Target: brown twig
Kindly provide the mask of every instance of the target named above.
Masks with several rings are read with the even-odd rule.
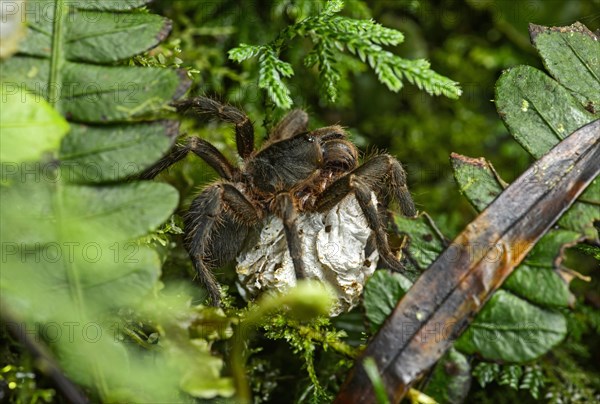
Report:
[[[577,130],[535,163],[490,204],[453,242],[422,275],[399,303],[357,361],[336,399],[336,403],[375,403],[373,387],[361,362],[367,357],[374,358],[391,402],[399,402],[414,381],[438,360],[467,326],[487,301],[536,243],[550,228],[600,172],[600,119]],[[444,334],[431,335],[441,328]],[[492,253],[496,259],[488,259]]]

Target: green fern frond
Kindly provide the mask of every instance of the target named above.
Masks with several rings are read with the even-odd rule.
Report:
[[[483,362],[479,362],[473,370],[472,374],[478,381],[481,387],[485,388],[485,386],[495,381],[500,385],[506,385],[515,390],[527,390],[531,394],[533,398],[538,399],[545,384],[545,377],[543,371],[539,365],[524,366],[518,365],[500,365],[495,363]]]
[[[507,385],[516,390],[519,388],[519,382],[523,374],[523,370],[522,366],[518,365],[508,365],[503,368],[498,382],[501,385]]]
[[[339,12],[343,9],[344,5],[344,1],[342,0],[329,0],[326,4],[325,9],[322,14],[328,15],[332,15]]]
[[[338,84],[341,79],[340,73],[336,67],[336,62],[331,43],[326,41],[320,41],[315,46],[313,50],[309,53],[305,59],[305,64],[307,67],[311,67],[318,63],[319,67],[319,76],[321,84],[321,88],[327,95],[328,99],[335,103],[338,97]]]
[[[337,16],[328,19],[319,19],[315,21],[314,27],[315,31],[322,30],[326,35],[328,33],[338,37],[337,39],[345,42],[354,38],[359,39],[365,43],[369,43],[394,46],[404,42],[404,35],[400,32],[393,29],[384,27],[372,20],[358,20]]]
[[[487,384],[491,383],[497,379],[500,374],[501,370],[499,365],[495,363],[481,362],[473,369],[472,374],[477,380],[481,387],[485,387]]]
[[[258,55],[261,51],[263,47],[259,46],[250,45],[242,43],[237,47],[229,50],[228,54],[230,59],[235,61],[239,63],[246,60],[254,57]]]
[[[345,3],[341,0],[331,0],[326,3],[324,10],[318,15],[306,18],[284,29],[273,42],[264,46],[255,46],[243,44],[229,52],[229,58],[238,62],[259,56],[259,87],[266,90],[271,100],[280,108],[290,108],[292,104],[289,90],[285,83],[281,80],[281,76],[290,77],[293,73],[291,66],[278,58],[280,53],[295,36],[310,38],[313,43],[313,48],[305,58],[305,63],[309,68],[318,64],[320,86],[331,103],[337,99],[339,93],[337,85],[343,78],[336,66],[336,59],[342,52],[347,51],[369,65],[376,73],[378,80],[394,92],[398,92],[403,86],[404,79],[431,95],[442,95],[455,99],[461,95],[461,89],[457,83],[433,71],[426,60],[406,60],[386,50],[381,46],[396,46],[405,40],[403,34],[396,30],[384,27],[370,19],[359,20],[337,15]]]
[[[545,379],[541,369],[539,366],[535,365],[536,366],[527,366],[524,371],[524,375],[519,386],[519,389],[525,390],[529,391],[533,398],[537,399],[539,398],[541,389],[545,386]]]
[[[458,83],[443,76],[430,69],[430,63],[423,59],[411,60],[404,59],[392,54],[392,58],[388,59],[390,63],[394,68],[394,72],[398,75],[402,74],[410,83],[415,85],[420,89],[424,90],[431,95],[443,95],[452,99],[457,99],[462,93]]]
[[[263,47],[259,59],[259,88],[265,89],[270,98],[281,108],[287,109],[291,107],[292,101],[289,88],[281,81],[281,76],[287,77],[291,77],[294,73],[290,64],[280,60],[274,50],[269,47]]]

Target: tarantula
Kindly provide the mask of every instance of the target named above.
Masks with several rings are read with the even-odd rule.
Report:
[[[359,150],[348,138],[343,128],[336,125],[308,131],[308,114],[301,110],[293,110],[281,120],[259,150],[254,150],[254,128],[249,118],[240,110],[203,96],[174,103],[178,112],[191,112],[217,118],[235,125],[237,152],[243,161],[240,167],[233,166],[211,143],[197,137],[188,137],[185,144],[178,144],[162,159],[142,174],[142,178],[150,179],[184,157],[191,151],[208,163],[222,179],[206,187],[193,201],[185,217],[185,244],[199,277],[206,287],[213,304],[220,305],[220,288],[210,268],[230,262],[240,253],[249,234],[263,225],[267,219],[274,216],[281,220],[296,278],[305,278],[307,272],[298,225],[299,215],[327,212],[344,200],[349,194],[353,194],[371,232],[370,244],[378,250],[380,259],[385,266],[396,271],[403,271],[403,266],[390,248],[386,231],[388,202],[397,201],[404,215],[413,216],[417,213],[406,185],[406,175],[400,163],[389,154],[376,154],[359,166]]]

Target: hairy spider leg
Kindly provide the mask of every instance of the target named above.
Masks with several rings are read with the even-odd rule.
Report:
[[[294,204],[291,194],[287,193],[281,193],[276,196],[274,201],[275,207],[275,212],[282,221],[288,247],[297,279],[301,279],[306,277],[305,265],[302,256],[302,246],[297,224],[298,212]]]
[[[141,179],[152,179],[160,173],[187,156],[190,151],[202,159],[217,172],[219,176],[227,180],[233,180],[240,169],[235,167],[212,145],[208,142],[198,137],[189,137],[184,144],[176,144],[163,158],[139,175]]]
[[[380,154],[367,161],[363,164],[340,178],[331,184],[319,197],[315,203],[314,210],[321,212],[331,209],[345,197],[352,190],[350,184],[350,177],[355,176],[370,188],[372,188],[377,191],[378,197],[381,197],[384,191],[391,193],[393,198],[397,201],[404,215],[413,218],[416,214],[416,210],[411,196],[406,184],[406,174],[400,163],[393,157],[387,154]]]
[[[286,139],[307,131],[309,118],[307,113],[303,110],[295,109],[288,113],[277,125],[269,137],[268,141],[273,142]]]
[[[393,255],[388,242],[387,235],[378,211],[371,197],[372,190],[376,188],[376,193],[380,198],[382,191],[389,190],[394,198],[399,204],[403,213],[407,216],[415,216],[416,212],[413,201],[407,188],[404,170],[398,161],[390,155],[382,154],[373,158],[351,172],[340,178],[330,185],[316,200],[313,209],[319,212],[323,212],[332,208],[351,192],[353,192],[369,226],[375,235],[375,241],[382,260],[389,268],[395,271],[402,272],[404,268],[400,261]],[[382,188],[380,182],[386,181],[387,188]]]
[[[206,97],[199,96],[189,99],[175,102],[171,105],[175,106],[178,112],[186,112],[190,110],[199,115],[206,115],[218,118],[223,121],[235,124],[236,142],[238,154],[244,159],[250,156],[254,149],[254,128],[252,123],[248,116],[237,108],[229,105],[225,105]]]
[[[213,273],[209,268],[208,260],[211,255],[211,237],[216,228],[225,220],[225,215],[231,215],[234,221],[247,226],[251,226],[259,222],[261,214],[249,200],[236,188],[232,184],[221,182],[207,188],[197,197],[193,201],[188,212],[184,217],[186,234],[186,243],[189,254],[199,277],[206,287],[211,300],[214,306],[220,306],[220,289]]]

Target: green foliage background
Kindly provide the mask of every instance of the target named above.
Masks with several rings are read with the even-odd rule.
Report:
[[[477,214],[457,188],[449,157],[450,152],[486,157],[509,183],[534,161],[510,136],[492,104],[495,83],[503,69],[524,63],[542,69],[541,60],[529,42],[528,22],[544,25],[567,25],[579,20],[593,30],[598,29],[600,1],[439,1],[347,0],[341,15],[359,19],[372,18],[382,25],[404,33],[404,42],[386,48],[405,59],[428,59],[433,70],[460,83],[464,94],[457,100],[431,96],[405,81],[401,92],[393,92],[397,84],[384,85],[366,64],[347,54],[336,54],[337,83],[322,83],[317,67],[306,67],[305,58],[314,45],[309,38],[299,36],[279,47],[279,57],[293,68],[295,75],[286,74],[288,67],[281,67],[282,79],[289,88],[290,102],[309,111],[312,128],[337,123],[347,126],[355,142],[366,153],[374,149],[385,149],[402,160],[409,174],[409,185],[419,208],[428,212],[446,236],[452,237]],[[143,349],[159,335],[168,350],[162,352],[176,364],[160,362],[161,371],[153,375],[158,380],[172,368],[184,374],[183,382],[172,375],[156,384],[155,389],[182,387],[186,393],[202,398],[232,394],[231,379],[221,377],[222,360],[211,353],[236,351],[235,343],[228,342],[232,318],[242,318],[249,324],[260,323],[265,331],[255,334],[248,361],[252,391],[256,402],[274,400],[320,401],[334,393],[355,352],[355,346],[364,341],[362,317],[358,312],[334,320],[335,329],[324,319],[310,325],[278,315],[267,321],[257,320],[271,303],[266,302],[255,311],[233,310],[233,301],[226,302],[226,315],[189,304],[188,294],[196,304],[203,298],[197,291],[183,287],[168,298],[155,289],[146,300],[145,310],[118,314],[120,325]],[[244,109],[255,121],[259,144],[273,124],[284,112],[273,99],[266,96],[259,81],[260,66],[253,57],[238,64],[227,53],[241,44],[262,45],[275,43],[284,29],[324,10],[325,2],[300,0],[254,1],[163,0],[149,5],[149,9],[174,21],[171,36],[156,49],[117,63],[121,66],[184,67],[195,83],[191,93],[214,96]],[[600,347],[597,339],[600,328],[597,261],[573,251],[568,261],[585,275],[593,276],[590,284],[575,280],[572,286],[580,303],[575,311],[564,310],[570,332],[565,343],[535,363],[508,365],[471,361],[478,384],[474,384],[469,400],[496,402],[532,401],[544,390],[552,402],[570,402],[597,397],[600,386]],[[141,241],[161,253],[163,282],[192,278],[192,270],[181,244],[178,217],[174,216],[167,224]],[[181,211],[200,187],[216,177],[205,164],[191,157],[161,177],[179,190]],[[33,368],[26,354],[18,360],[9,343],[3,353],[4,362],[20,364],[21,368],[5,367],[1,373],[4,391],[10,381],[19,380],[22,400],[52,401],[52,392],[25,380],[16,371]],[[226,125],[208,124],[201,127],[184,120],[181,132],[192,132],[212,142],[235,161],[233,131]],[[70,140],[62,144],[61,157],[68,161],[70,151],[79,151],[87,129],[73,125]],[[121,380],[142,383],[148,370],[145,365],[148,355],[142,350],[130,356],[139,363],[137,378],[123,375]],[[452,352],[443,363],[459,363],[462,378],[470,371],[459,354]],[[197,383],[201,373],[217,387]],[[210,335],[199,333],[186,338],[194,326]],[[164,142],[152,153],[159,155],[168,145]],[[205,323],[219,326],[207,333]],[[220,280],[234,273],[223,269]],[[438,366],[433,375],[434,382],[441,373]],[[154,155],[142,161],[146,165],[155,159]],[[440,387],[433,382],[426,393]],[[396,296],[387,296],[391,306]],[[76,209],[88,209],[84,202]],[[227,376],[237,370],[225,369]],[[103,178],[107,183],[119,178]],[[95,122],[95,117],[80,120]],[[201,361],[211,364],[202,368]]]

